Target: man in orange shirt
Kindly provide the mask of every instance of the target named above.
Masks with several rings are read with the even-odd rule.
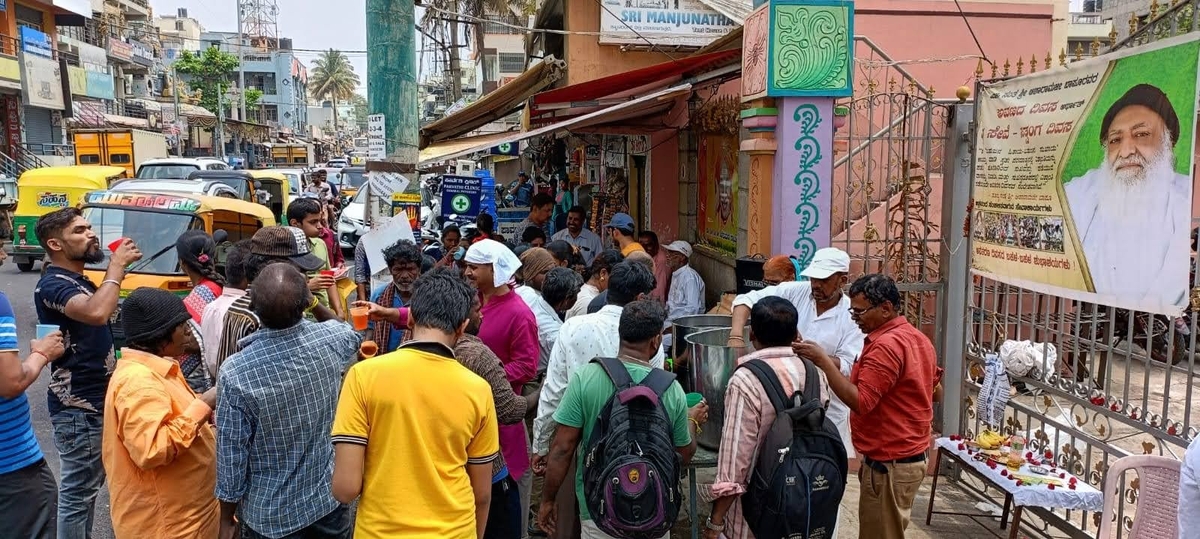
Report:
[[[632,253],[636,251],[645,251],[644,247],[638,242],[635,233],[635,223],[631,216],[625,213],[616,213],[611,217],[610,222],[605,226],[607,234],[612,241],[613,246],[621,251],[622,255],[627,257]]]
[[[201,352],[188,320],[192,319],[180,297],[161,289],[138,288],[123,303],[123,325],[128,343],[109,383],[104,410],[102,458],[109,483],[113,527],[116,537],[153,537],[162,539],[216,537],[219,529],[219,509],[214,493],[216,474],[214,429],[209,421],[216,398],[215,387],[198,396],[191,390],[175,358]]]
[[[848,378],[841,374],[839,360],[830,357],[816,342],[804,341],[792,345],[796,353],[813,361],[827,376],[830,388],[851,410],[851,439],[862,460],[859,476],[861,486],[859,504],[860,536],[887,539],[902,539],[909,523],[914,498],[924,479],[933,415],[934,392],[938,375],[936,352],[930,340],[899,313],[902,298],[893,279],[880,274],[869,274],[858,279],[850,286],[851,316],[866,336],[863,349]]]

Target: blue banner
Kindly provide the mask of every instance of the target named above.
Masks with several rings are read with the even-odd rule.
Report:
[[[100,99],[115,100],[115,88],[113,76],[107,73],[103,73],[87,70],[86,73],[86,96]]]
[[[442,197],[441,211],[443,216],[453,215],[458,218],[474,219],[480,212],[482,188],[482,179],[474,176],[448,176],[443,176],[441,185]]]
[[[27,53],[53,58],[53,49],[50,36],[47,34],[26,26],[20,26],[19,31],[22,50]]]
[[[513,141],[515,142],[506,142],[490,148],[488,153],[491,155],[496,155],[517,156],[520,154],[519,149],[519,142]]]

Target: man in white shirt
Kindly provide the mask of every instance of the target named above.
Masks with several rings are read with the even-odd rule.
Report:
[[[1141,309],[1160,312],[1185,306],[1188,302],[1192,189],[1192,177],[1177,170],[1175,147],[1179,140],[1181,123],[1171,103],[1161,90],[1149,84],[1140,84],[1131,88],[1108,109],[1101,123],[1100,142],[1106,150],[1099,166],[1065,183],[1064,192],[1095,292],[1108,300],[1138,301]]]
[[[601,239],[597,234],[584,228],[585,214],[584,208],[580,206],[574,206],[568,211],[566,228],[555,233],[550,239],[555,240],[565,240],[578,248],[586,266],[591,266],[593,260],[603,247]]]
[[[847,378],[863,347],[865,336],[850,316],[850,299],[843,291],[848,279],[850,260],[848,253],[836,248],[823,248],[816,252],[811,263],[800,274],[809,281],[790,281],[738,296],[734,301],[732,328],[744,328],[747,324],[752,306],[764,297],[778,296],[792,303],[798,312],[797,327],[802,339],[819,343],[828,354],[840,360],[840,370]],[[850,437],[849,408],[833,394],[828,410],[828,416],[838,428],[849,457],[854,459],[855,453]],[[742,334],[733,333],[729,340],[729,346],[744,347],[746,343]]]
[[[558,336],[562,322],[555,310],[543,297],[541,290],[547,274],[558,265],[549,251],[539,247],[526,249],[520,256],[521,266],[519,273],[524,282],[523,286],[518,286],[515,291],[535,315],[538,331],[540,354],[537,371],[539,374],[545,372],[552,348]]]
[[[609,279],[608,304],[596,313],[577,316],[568,320],[562,325],[550,356],[546,377],[541,391],[534,427],[532,448],[534,472],[540,475],[544,473],[550,438],[556,427],[552,418],[560,403],[573,373],[596,357],[616,357],[620,346],[619,324],[624,305],[648,296],[654,289],[654,275],[645,266],[627,261],[614,265]],[[557,531],[573,529],[572,511],[577,511],[573,489],[560,489]],[[652,367],[663,368],[665,355],[660,351],[650,362]],[[566,477],[574,473],[572,465]]]
[[[677,240],[663,247],[668,267],[672,270],[666,304],[667,308],[667,317],[664,323],[664,330],[670,329],[675,320],[688,316],[703,314],[704,308],[705,285],[703,279],[689,264],[692,248],[686,241]],[[663,346],[669,350],[673,338],[669,333],[664,336]]]

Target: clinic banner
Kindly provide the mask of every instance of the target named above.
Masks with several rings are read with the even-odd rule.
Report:
[[[1188,303],[1191,281],[1192,178],[1200,40],[1185,36],[983,86],[978,99],[972,226],[971,266],[976,273],[1006,283],[1075,300],[1177,316]]]

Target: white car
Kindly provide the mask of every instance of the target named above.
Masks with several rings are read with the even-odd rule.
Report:
[[[240,198],[236,189],[222,182],[211,180],[157,180],[129,179],[119,181],[113,184],[109,190],[123,192],[179,193],[184,194],[215,196],[236,199]]]
[[[337,236],[340,247],[344,249],[354,249],[360,237],[368,232],[365,221],[365,201],[368,189],[361,189],[356,194],[342,210],[337,226]]]
[[[345,158],[335,158],[328,161],[323,168],[335,169],[339,170],[344,167],[350,166],[349,160]]]
[[[230,166],[225,162],[215,158],[161,158],[147,160],[138,166],[135,177],[139,179],[186,179],[191,172],[202,170],[231,170]]]

